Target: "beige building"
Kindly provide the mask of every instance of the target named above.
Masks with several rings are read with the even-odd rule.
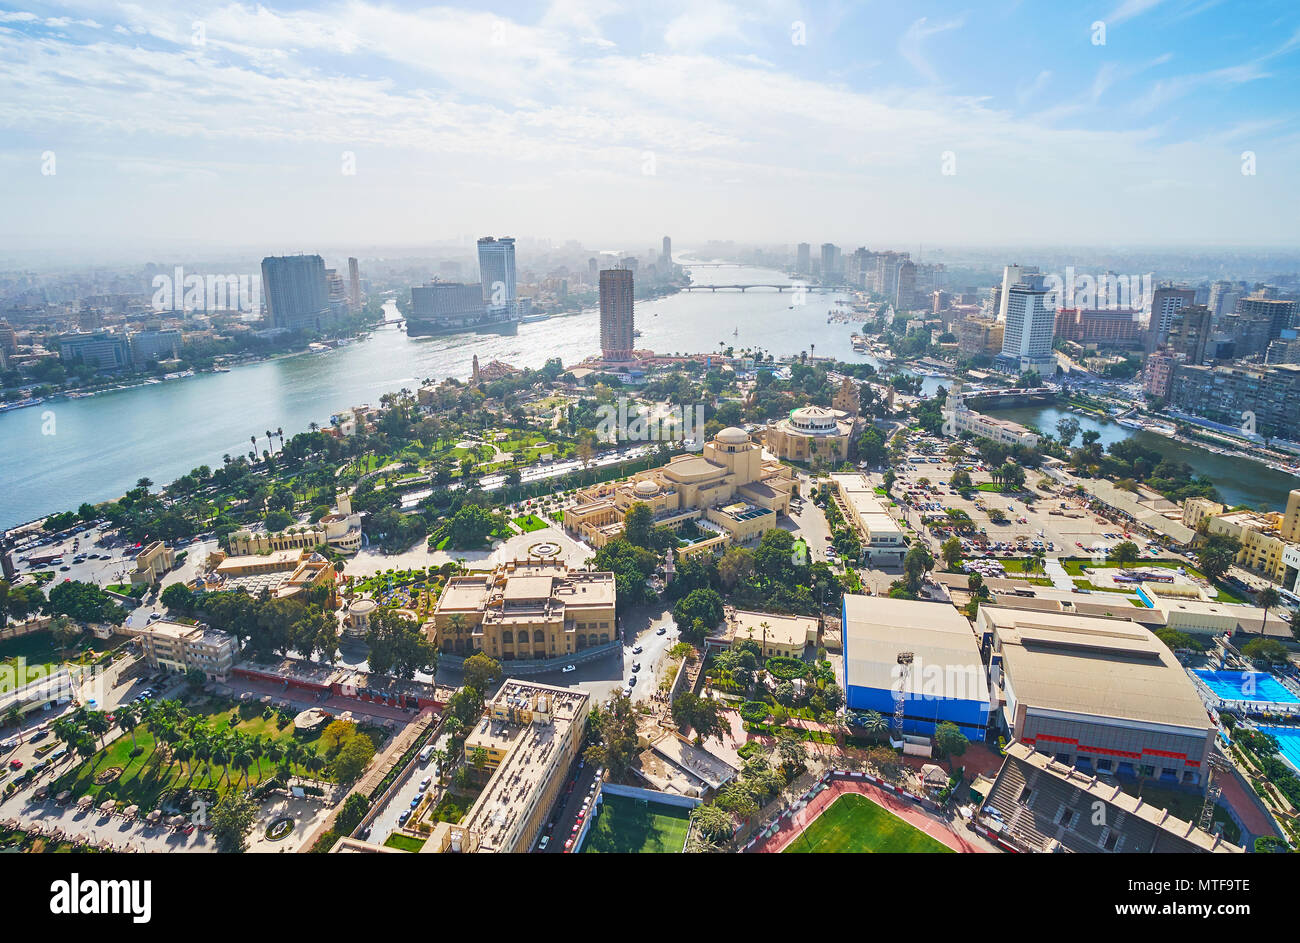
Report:
[[[354,554],[362,545],[361,514],[353,511],[349,493],[340,491],[337,496],[336,506],[316,524],[294,527],[278,533],[244,530],[232,534],[229,539],[230,552],[235,555],[263,554],[286,550],[311,549],[325,544],[339,553]]]
[[[942,412],[944,418],[943,435],[956,438],[964,433],[1012,446],[1022,445],[1028,448],[1037,448],[1040,437],[1019,423],[986,415],[973,410],[967,406],[957,383],[949,393]]]
[[[138,630],[126,629],[138,636],[144,657],[151,667],[177,672],[185,672],[194,667],[203,671],[209,680],[225,681],[238,653],[237,640],[233,635],[204,625],[189,625],[166,621],[155,621]]]
[[[550,810],[565,783],[567,772],[583,746],[590,696],[580,691],[537,683],[507,680],[464,741],[465,761],[482,749],[490,775],[487,784],[459,824],[437,823],[420,853],[460,852],[519,853],[530,851]]]
[[[1240,547],[1235,561],[1238,565],[1265,575],[1276,583],[1285,580],[1286,567],[1283,557],[1287,545],[1300,541],[1300,490],[1290,492],[1285,516],[1275,512],[1227,511],[1222,504],[1203,498],[1190,498],[1183,504],[1182,523],[1195,531],[1203,521],[1209,534],[1231,537],[1239,541]]]
[[[327,586],[331,590],[330,601],[333,605],[337,574],[334,564],[319,553],[309,549],[283,549],[260,554],[246,554],[229,556],[220,551],[210,554],[207,561],[208,572],[195,580],[193,588],[206,591],[223,591],[239,589],[254,595],[264,590],[279,598],[290,598],[312,587]]]
[[[904,531],[888,512],[867,477],[857,472],[830,475],[834,489],[834,496],[841,514],[852,525],[858,536],[869,563],[875,566],[901,564],[907,547]]]
[[[638,473],[625,480],[600,484],[579,493],[577,502],[565,511],[564,526],[597,548],[622,535],[627,508],[638,501],[650,505],[656,526],[680,527],[691,520],[709,536],[677,551],[688,554],[754,539],[776,525],[778,513],[788,513],[790,496],[798,485],[788,465],[762,458],[762,450],[743,429],[727,427],[703,446],[702,454],[677,455],[666,465]]]
[[[817,644],[819,624],[818,618],[739,610],[727,606],[722,625],[705,641],[710,647],[729,647],[737,641],[752,640],[759,645],[765,658],[781,656],[801,659],[807,646]]]
[[[132,584],[155,585],[164,574],[174,566],[174,551],[161,541],[154,541],[145,547],[135,558],[136,569],[130,576]]]
[[[507,562],[490,572],[450,577],[439,599],[432,622],[432,640],[443,653],[466,657],[480,651],[500,661],[553,659],[617,640],[615,574],[573,570],[558,559]]]
[[[857,424],[854,419],[842,411],[818,406],[806,406],[791,411],[788,417],[768,423],[764,433],[764,444],[768,451],[779,458],[787,461],[810,462],[821,461],[836,464],[847,460],[851,441]]]

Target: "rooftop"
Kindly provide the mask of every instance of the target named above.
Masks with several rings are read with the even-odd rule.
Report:
[[[980,622],[992,628],[1017,699],[1032,707],[1201,729],[1210,726],[1206,711],[1192,683],[1170,650],[1149,630],[1131,620],[985,606],[980,607]]]

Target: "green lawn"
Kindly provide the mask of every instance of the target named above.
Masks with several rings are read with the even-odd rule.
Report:
[[[945,853],[953,851],[862,795],[846,794],[838,798],[799,836],[784,851],[792,853]]]
[[[513,522],[519,526],[523,532],[527,533],[543,529],[545,529],[548,525],[546,521],[534,514],[530,513],[513,518]]]
[[[388,837],[384,843],[385,846],[394,848],[408,852],[419,852],[425,843],[427,839],[416,838],[399,833],[393,833]]]
[[[582,853],[677,853],[682,852],[689,826],[689,810],[660,803],[651,806],[647,801],[605,793],[603,797],[602,809],[583,844]]]
[[[13,669],[17,668],[17,658],[23,658],[28,669],[42,667],[48,672],[65,663],[90,665],[115,645],[126,641],[125,637],[115,635],[106,640],[83,636],[75,638],[75,644],[69,647],[59,647],[50,631],[39,631],[0,642],[0,665]]]
[[[250,765],[246,778],[243,770],[197,761],[168,763],[157,750],[153,733],[143,724],[135,730],[135,750],[130,733],[121,737],[51,783],[51,795],[68,788],[76,796],[89,793],[99,801],[109,797],[147,809],[155,808],[162,793],[172,787],[212,788],[222,795],[235,784],[251,787],[275,774],[275,764],[263,757],[259,768],[256,762]],[[202,718],[211,729],[232,729],[246,736],[270,739],[283,743],[294,739],[293,722],[277,727],[278,717],[263,720],[261,703],[236,705],[227,699],[204,698],[186,705],[192,716]],[[99,773],[113,767],[123,768],[121,775],[109,783],[99,784],[94,781]],[[358,729],[371,736],[377,750],[382,748],[386,734],[378,729],[363,725]],[[327,770],[312,774],[296,764],[293,773],[329,780]],[[300,740],[307,748],[319,751],[315,742],[317,736]],[[236,709],[241,719],[233,728],[229,727],[229,717]]]

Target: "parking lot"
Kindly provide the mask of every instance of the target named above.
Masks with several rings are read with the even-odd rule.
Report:
[[[942,454],[952,442],[938,439],[917,439],[916,448],[933,448],[937,454],[923,456],[914,451],[896,467],[894,494],[899,501],[896,512],[901,519],[929,539],[933,554],[950,535],[962,538],[966,558],[1024,556],[1040,549],[1048,557],[1089,556],[1097,549],[1109,550],[1124,540],[1131,540],[1146,554],[1149,541],[1089,511],[1081,500],[1060,494],[1053,481],[1035,469],[1025,469],[1025,488],[1035,499],[1026,505],[1022,494],[987,490],[971,490],[966,497],[951,488],[950,479],[959,466],[970,475],[974,489],[993,484],[993,475],[972,455],[964,460],[951,460]],[[950,511],[965,512],[970,521],[953,523],[947,516]],[[1043,483],[1050,485],[1051,491],[1040,490]]]

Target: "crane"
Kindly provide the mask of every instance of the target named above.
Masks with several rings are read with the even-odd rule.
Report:
[[[903,740],[903,725],[906,697],[906,688],[915,654],[909,651],[899,652],[896,662],[899,666],[899,677],[898,686],[895,692],[894,721],[897,728],[899,740]]]

